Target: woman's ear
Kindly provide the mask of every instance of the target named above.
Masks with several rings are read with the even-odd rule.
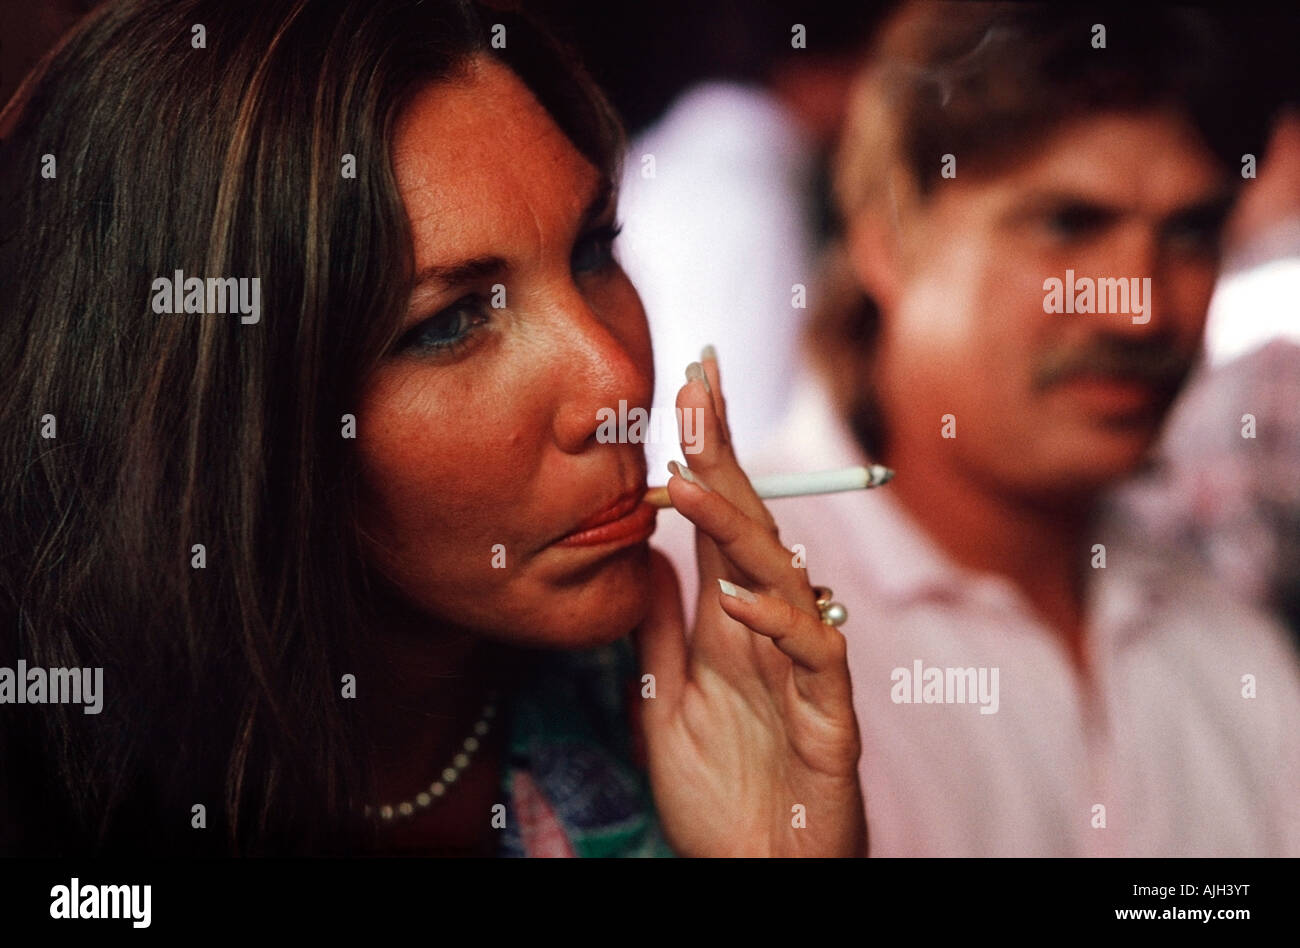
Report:
[[[899,231],[893,220],[887,220],[873,210],[863,210],[847,226],[846,241],[849,260],[857,280],[865,292],[882,309],[893,309],[900,294],[903,256]]]

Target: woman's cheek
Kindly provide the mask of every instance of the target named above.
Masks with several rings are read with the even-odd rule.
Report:
[[[491,520],[491,513],[504,498],[506,485],[517,478],[518,459],[503,449],[498,435],[464,417],[449,425],[445,419],[426,418],[406,412],[399,423],[387,423],[364,449],[368,493],[379,501],[379,507],[400,533],[425,535],[433,531],[456,534]]]
[[[374,386],[357,423],[364,482],[366,532],[379,546],[390,573],[415,581],[432,573],[469,579],[479,559],[489,569],[491,551],[497,544],[511,552],[529,546],[526,496],[535,466],[535,429],[523,409],[504,398],[502,388],[480,378],[472,387],[408,377],[382,379]]]

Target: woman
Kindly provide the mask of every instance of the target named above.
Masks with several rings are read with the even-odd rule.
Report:
[[[643,309],[611,253],[620,133],[608,106],[582,73],[527,20],[452,2],[135,0],[103,6],[53,53],[5,115],[3,246],[3,518],[4,666],[103,669],[103,712],[67,704],[2,707],[7,852],[425,853],[860,853],[866,843],[843,636],[820,621],[812,592],[729,450],[717,360],[691,366],[677,405],[704,418],[704,449],[668,483],[674,506],[700,530],[701,615],[687,636],[672,568],[645,543],[653,528],[641,446],[597,438],[599,408],[650,404],[654,376]],[[621,702],[622,641],[633,629],[640,656],[631,705]],[[655,811],[650,809],[631,742],[642,734]]]

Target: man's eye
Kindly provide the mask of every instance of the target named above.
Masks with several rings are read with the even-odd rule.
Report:
[[[403,336],[398,345],[399,350],[423,350],[446,351],[452,350],[462,344],[472,335],[474,330],[488,321],[484,301],[475,294],[459,300],[415,326]]]
[[[597,229],[583,236],[574,247],[571,262],[574,273],[590,273],[599,271],[613,262],[613,242],[621,231],[621,226],[609,225]]]
[[[1217,247],[1225,224],[1226,211],[1211,211],[1187,216],[1168,225],[1164,235],[1178,245],[1196,251],[1211,251]]]
[[[1061,239],[1076,240],[1093,234],[1100,230],[1108,218],[1104,212],[1095,209],[1081,206],[1067,206],[1047,214],[1046,225],[1053,235]]]

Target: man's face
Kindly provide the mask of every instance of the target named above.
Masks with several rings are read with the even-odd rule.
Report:
[[[1020,495],[1045,497],[1091,492],[1135,467],[1155,439],[1160,423],[1198,352],[1217,267],[1217,234],[1228,203],[1228,174],[1184,122],[1171,114],[1098,114],[1062,125],[1012,169],[1000,174],[963,174],[959,155],[956,178],[938,181],[930,197],[904,219],[893,292],[885,303],[877,365],[879,394],[895,447],[930,439],[923,455],[939,454],[964,475]],[[1065,297],[1075,297],[1081,280],[1124,280],[1151,291],[1128,300],[1128,312],[1047,312],[1045,280],[1061,280]],[[954,415],[953,439],[941,438],[944,415]],[[1074,294],[1066,270],[1074,271]]]

